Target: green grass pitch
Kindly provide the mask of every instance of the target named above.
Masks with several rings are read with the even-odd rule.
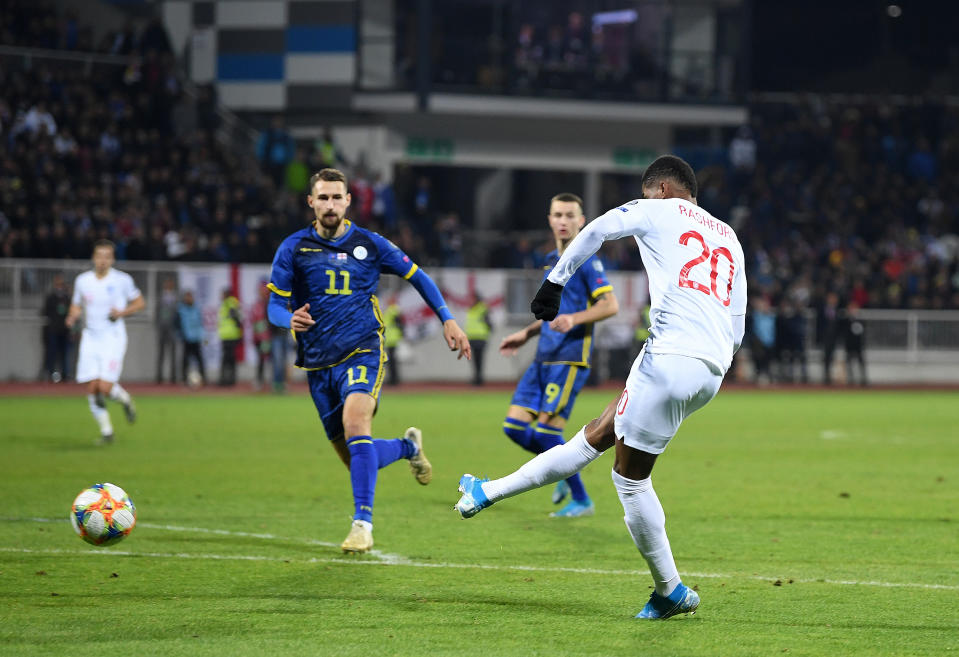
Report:
[[[380,472],[375,512],[375,554],[348,557],[338,551],[352,511],[348,474],[328,446],[308,396],[140,396],[138,424],[127,428],[118,407],[111,406],[118,442],[110,448],[94,447],[95,426],[79,389],[69,398],[17,397],[0,399],[0,500],[0,655],[128,654],[133,655],[498,655],[809,656],[944,655],[959,653],[959,409],[956,394],[921,392],[725,392],[686,422],[653,473],[656,488],[665,508],[671,543],[685,583],[698,588],[703,600],[698,614],[657,623],[633,620],[650,592],[645,564],[629,539],[610,477],[612,454],[606,454],[583,473],[598,510],[590,519],[552,520],[548,488],[506,501],[465,522],[451,510],[460,473],[501,476],[528,458],[500,432],[510,393],[385,393],[374,425],[376,437],[398,436],[410,423],[420,426],[436,473],[431,486],[418,486],[402,461]],[[74,535],[66,519],[70,502],[81,489],[100,480],[124,486],[138,506],[138,526],[127,540],[109,549],[89,547]],[[569,426],[577,427],[598,413],[615,392],[582,393]]]

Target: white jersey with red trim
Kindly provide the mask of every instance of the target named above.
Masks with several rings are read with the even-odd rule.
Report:
[[[734,230],[689,200],[671,199],[637,199],[611,210],[588,224],[569,245],[548,277],[550,281],[563,285],[583,262],[600,248],[604,241],[633,236],[638,244],[649,281],[651,326],[645,349],[651,353],[682,355],[701,359],[725,371],[730,366],[734,350],[733,316],[745,315],[747,294],[743,251]]]

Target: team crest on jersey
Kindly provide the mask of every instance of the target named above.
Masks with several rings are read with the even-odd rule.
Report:
[[[353,253],[354,257],[359,260],[363,260],[367,257],[368,253],[367,249],[361,245],[354,248]]]

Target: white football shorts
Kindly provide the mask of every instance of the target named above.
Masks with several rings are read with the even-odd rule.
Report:
[[[126,335],[103,337],[95,337],[84,331],[81,338],[78,357],[76,379],[78,383],[84,383],[97,379],[110,382],[118,382],[122,371],[123,362],[127,345]]]
[[[629,446],[648,453],[661,454],[685,418],[708,403],[718,393],[724,374],[714,365],[693,357],[677,355],[648,353],[644,348],[632,365],[624,391],[618,403],[614,423],[615,434]]]

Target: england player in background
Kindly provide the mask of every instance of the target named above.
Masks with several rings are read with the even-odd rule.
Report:
[[[537,320],[523,329],[505,337],[500,346],[500,353],[508,357],[535,335],[539,337],[535,358],[518,384],[503,424],[504,433],[518,445],[537,455],[563,443],[562,433],[578,394],[589,375],[593,328],[594,323],[612,316],[618,312],[618,303],[598,257],[592,255],[570,280],[566,287],[559,315],[549,322]],[[550,270],[585,224],[581,199],[572,193],[561,193],[551,198],[548,221],[557,248],[546,256],[546,268]],[[593,515],[594,507],[577,472],[567,479],[559,482],[553,494],[553,504],[558,504],[571,493],[571,501],[551,516],[556,517],[576,517]]]
[[[114,441],[114,431],[106,405],[106,398],[122,404],[128,422],[132,423],[136,416],[134,404],[130,395],[119,383],[127,345],[127,335],[124,319],[146,308],[143,297],[130,275],[112,268],[115,261],[115,245],[106,239],[95,242],[92,259],[94,268],[77,276],[66,324],[71,328],[82,316],[84,323],[79,350],[76,379],[78,383],[86,383],[90,410],[98,424],[101,433],[100,444],[108,444]]]
[[[373,502],[378,469],[404,458],[409,460],[412,473],[420,484],[429,484],[432,468],[423,451],[421,431],[411,426],[400,439],[372,439],[372,422],[384,377],[387,358],[381,313],[376,295],[381,271],[408,279],[443,323],[444,337],[450,349],[469,359],[471,354],[467,337],[453,318],[436,284],[409,257],[383,236],[354,225],[344,217],[351,201],[345,176],[336,169],[323,169],[311,177],[307,202],[315,216],[312,224],[287,237],[278,249],[273,262],[270,283],[269,320],[277,326],[292,329],[297,340],[297,366],[307,370],[311,394],[329,440],[349,470],[354,500],[354,514],[351,530],[341,546],[344,552],[366,552],[373,546],[372,525]]]
[[[632,366],[624,391],[600,416],[581,429],[572,440],[534,458],[512,474],[494,481],[480,480],[468,474],[460,479],[461,498],[454,507],[466,519],[497,501],[563,479],[585,467],[607,449],[616,446],[612,477],[625,512],[625,522],[634,542],[649,566],[656,588],[637,618],[660,619],[695,611],[700,601],[698,594],[682,583],[666,536],[664,512],[649,479],[655,462],[687,416],[707,404],[715,395],[745,332],[746,282],[743,251],[733,230],[696,205],[697,183],[691,167],[679,157],[662,156],[651,164],[641,180],[644,199],[631,201],[604,214],[586,227],[570,244],[530,304],[535,317],[550,321],[559,311],[563,290],[579,267],[608,240],[631,236],[637,241],[649,278],[652,321],[648,340]]]

